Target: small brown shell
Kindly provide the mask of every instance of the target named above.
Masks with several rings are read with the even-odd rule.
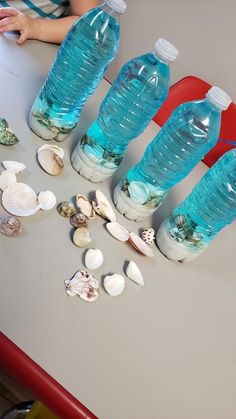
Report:
[[[68,218],[72,217],[75,213],[76,211],[74,206],[71,202],[65,201],[63,201],[57,205],[57,210],[60,215],[64,217]]]
[[[4,216],[0,218],[0,232],[5,235],[8,236],[16,236],[20,234],[22,230],[22,226],[20,222],[16,217],[10,216]]]
[[[70,223],[73,227],[77,228],[81,226],[85,226],[86,227],[88,223],[87,221],[87,217],[84,214],[80,213],[76,213],[78,214],[74,214],[71,218],[70,216]]]
[[[141,236],[143,240],[144,241],[149,245],[153,245],[155,236],[155,230],[152,228],[146,227],[148,228],[146,228],[142,231]]]

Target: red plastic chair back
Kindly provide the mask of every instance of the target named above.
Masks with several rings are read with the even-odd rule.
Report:
[[[158,112],[153,119],[158,125],[163,126],[175,108],[179,105],[185,102],[204,98],[206,93],[212,85],[194,76],[188,76],[175,83],[170,89],[169,94],[166,100]],[[218,143],[205,157],[203,161],[210,167],[214,164],[219,157],[227,151],[236,146],[236,105],[232,103],[228,109],[222,113],[221,129]]]

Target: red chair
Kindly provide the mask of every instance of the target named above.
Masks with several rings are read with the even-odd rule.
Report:
[[[163,126],[166,121],[177,106],[185,102],[204,98],[206,93],[212,85],[194,76],[188,76],[175,83],[170,89],[169,94],[167,99],[153,119],[158,125]],[[233,102],[228,109],[222,113],[222,118],[220,136],[217,144],[205,157],[203,161],[210,167],[217,161],[219,157],[227,151],[236,146],[236,106]]]

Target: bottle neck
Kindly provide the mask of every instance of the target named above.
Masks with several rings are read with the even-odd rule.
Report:
[[[115,18],[117,19],[115,20],[119,20],[121,15],[121,14],[116,11],[105,2],[106,3],[104,3],[99,7],[109,15]]]
[[[214,102],[210,100],[210,99],[206,97],[205,100],[205,101],[209,106],[209,107],[213,108],[211,109],[220,113],[222,112],[222,108],[218,107],[220,106],[218,105]]]
[[[155,57],[158,61],[167,65],[170,65],[171,62],[165,58],[164,58],[159,54],[158,53],[154,48],[152,52]]]

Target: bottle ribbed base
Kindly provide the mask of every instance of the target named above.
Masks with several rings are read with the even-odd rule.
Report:
[[[150,216],[155,212],[156,208],[146,208],[142,205],[134,203],[129,197],[124,194],[124,193],[120,188],[118,184],[114,191],[114,197],[113,195],[115,205],[118,211],[127,218],[133,221],[141,221]]]
[[[29,126],[34,133],[38,136],[44,140],[55,140],[59,142],[61,142],[65,140],[69,135],[71,131],[72,130],[67,130],[67,132],[65,133],[61,132],[59,128],[52,126],[48,126],[41,123],[38,118],[34,116],[32,112],[30,112],[29,119]]]

